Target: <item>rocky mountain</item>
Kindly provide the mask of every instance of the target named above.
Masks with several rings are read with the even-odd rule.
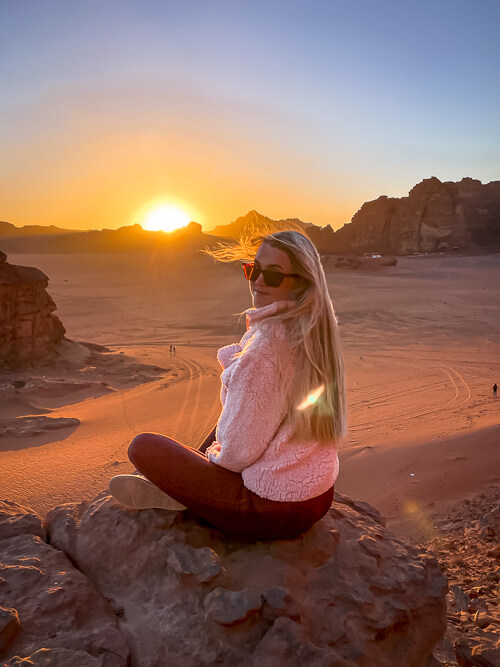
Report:
[[[407,197],[393,198],[382,196],[375,200],[365,203],[353,217],[351,222],[335,232],[333,246],[335,253],[357,253],[370,252],[404,254],[457,250],[461,251],[500,250],[500,180],[483,185],[480,181],[465,177],[459,182],[442,182],[434,177],[424,180],[413,188]]]
[[[296,219],[274,221],[253,210],[228,225],[219,225],[212,232],[223,238],[236,238],[244,229],[275,228],[303,228],[322,254],[360,254],[364,253],[403,254],[446,251],[481,251],[500,250],[500,180],[483,185],[480,181],[465,177],[459,182],[443,182],[433,177],[424,180],[413,188],[407,197],[393,198],[382,196],[375,200],[366,202],[349,222],[335,232],[329,225],[322,228]]]
[[[330,225],[328,225],[322,228],[311,223],[306,223],[297,218],[291,218],[276,220],[270,218],[263,215],[256,210],[252,210],[245,215],[226,225],[220,225],[211,230],[208,234],[217,234],[218,237],[226,239],[237,238],[243,233],[251,233],[268,232],[269,230],[288,229],[302,230],[306,232],[310,239],[314,242],[320,253],[325,254],[334,252],[334,232]]]
[[[281,228],[285,229],[289,228],[304,229],[310,226],[310,223],[305,223],[297,218],[291,218],[279,220],[274,220],[261,214],[257,210],[252,210],[227,225],[219,225],[209,231],[210,234],[224,238],[236,238],[246,231],[258,231],[262,229],[271,228]]]
[[[78,232],[79,230],[59,228],[53,225],[46,226],[40,225],[26,225],[22,227],[18,227],[6,221],[0,221],[0,239],[15,237],[36,236],[55,236],[63,234],[73,234]]]
[[[125,226],[115,230],[110,229],[82,231],[68,235],[62,235],[51,237],[38,237],[10,238],[2,240],[2,248],[11,254],[18,253],[101,253],[167,251],[184,252],[190,253],[216,243],[218,239],[211,235],[203,233],[201,225],[195,222],[191,222],[185,227],[170,233],[146,231],[138,224]]]
[[[6,255],[0,251],[0,366],[16,367],[46,358],[51,355],[64,336],[65,330],[60,320],[53,314],[57,306],[46,290],[48,283],[48,277],[36,268],[12,265],[6,261]]]
[[[244,231],[255,232],[272,229],[291,229],[305,230],[321,254],[353,254],[374,253],[402,255],[415,253],[452,252],[480,252],[500,250],[500,180],[484,184],[477,180],[465,178],[458,182],[443,182],[433,176],[414,186],[407,197],[393,198],[382,196],[375,200],[364,203],[349,223],[335,231],[329,225],[322,227],[293,218],[274,220],[253,210],[226,225],[218,225],[206,234],[196,222],[169,234],[147,231],[137,224],[116,229],[81,231],[36,227],[16,228],[8,223],[0,222],[0,239],[3,249],[11,253],[74,253],[163,251],[190,252],[214,245],[218,240],[236,238]]]

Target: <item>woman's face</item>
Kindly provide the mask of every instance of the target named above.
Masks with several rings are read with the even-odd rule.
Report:
[[[265,284],[262,272],[255,282],[249,281],[249,284],[254,307],[259,308],[270,304],[276,301],[291,299],[295,298],[294,288],[296,287],[296,279],[292,277],[286,276],[278,287],[271,287]],[[260,247],[255,257],[254,262],[256,266],[264,270],[268,269],[286,274],[293,273],[291,261],[286,252],[265,242]]]

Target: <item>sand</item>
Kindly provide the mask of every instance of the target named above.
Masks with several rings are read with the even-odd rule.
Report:
[[[111,475],[133,471],[125,453],[133,436],[144,431],[161,432],[193,446],[198,445],[216,421],[219,410],[219,370],[215,356],[218,346],[240,339],[245,320],[237,315],[250,305],[248,287],[237,266],[216,266],[207,258],[175,263],[160,256],[110,255],[9,255],[9,262],[39,267],[50,277],[49,289],[70,339],[105,345],[110,351],[92,355],[85,346],[68,346],[59,365],[22,373],[0,375],[0,425],[35,415],[53,418],[71,418],[79,422],[35,433],[36,427],[0,434],[1,497],[34,507],[42,514],[55,504],[89,499],[102,490]],[[389,525],[404,537],[433,534],[438,519],[456,502],[500,485],[500,398],[493,400],[490,387],[500,380],[500,314],[498,306],[499,255],[467,257],[424,256],[400,258],[397,267],[354,271],[327,266],[327,279],[342,330],[348,387],[349,436],[340,449],[341,470],[336,489],[377,506],[387,517]],[[31,384],[17,389],[10,384],[16,377]],[[170,356],[169,345],[176,344],[177,356]]]

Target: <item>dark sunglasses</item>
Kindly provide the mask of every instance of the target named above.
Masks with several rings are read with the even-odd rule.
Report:
[[[244,263],[243,266],[244,275],[249,281],[255,282],[259,277],[262,274],[266,286],[273,287],[279,287],[285,277],[291,277],[302,278],[297,274],[288,274],[272,270],[264,270],[253,263]]]

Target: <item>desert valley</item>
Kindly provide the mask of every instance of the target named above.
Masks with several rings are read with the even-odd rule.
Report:
[[[348,390],[349,432],[339,451],[341,471],[335,489],[341,494],[372,505],[385,516],[388,528],[401,538],[437,556],[452,585],[469,596],[475,585],[484,607],[459,606],[452,594],[447,638],[440,645],[442,664],[453,664],[453,642],[465,632],[481,632],[473,623],[473,612],[496,614],[498,599],[498,555],[488,555],[495,543],[494,532],[481,547],[481,521],[500,501],[499,443],[500,439],[500,400],[492,397],[492,385],[500,380],[500,311],[498,307],[499,254],[476,247],[445,252],[403,254],[381,264],[376,254],[323,255],[328,284],[342,333]],[[89,502],[106,488],[111,475],[134,471],[127,457],[127,445],[139,432],[160,432],[196,448],[212,428],[220,413],[218,347],[239,340],[246,326],[242,312],[250,306],[248,287],[239,266],[218,263],[199,251],[206,236],[195,226],[175,250],[162,247],[110,252],[108,247],[92,252],[9,252],[7,260],[11,265],[36,267],[50,278],[48,289],[67,334],[50,358],[15,368],[6,366],[0,377],[0,465],[2,472],[2,497],[44,515],[57,504]],[[492,645],[491,623],[483,640]],[[459,551],[462,561],[453,561]]]

